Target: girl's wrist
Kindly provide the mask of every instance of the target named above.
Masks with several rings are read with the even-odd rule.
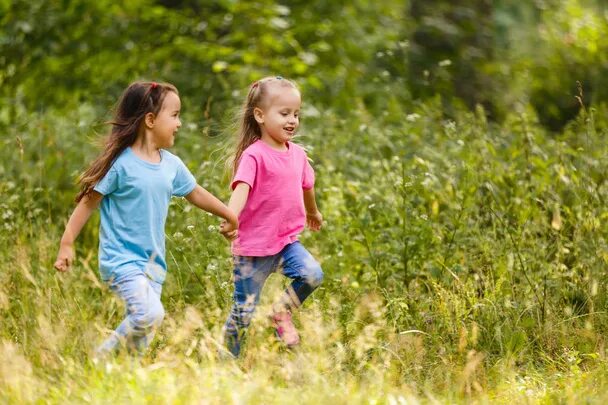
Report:
[[[62,238],[60,242],[60,246],[63,247],[72,247],[73,245],[73,241],[65,240]]]

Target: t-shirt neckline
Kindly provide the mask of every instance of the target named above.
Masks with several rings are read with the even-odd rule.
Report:
[[[163,164],[164,158],[163,149],[159,149],[161,160],[157,163],[153,163],[145,160],[136,155],[134,151],[132,150],[131,146],[127,146],[127,152],[133,157],[135,161],[144,166],[153,169],[157,170],[160,169],[162,162]]]
[[[263,139],[259,139],[255,142],[262,144],[263,147],[267,150],[279,155],[287,155],[291,153],[292,147],[290,141],[286,142],[287,150],[283,151],[280,151],[273,148],[262,140]]]

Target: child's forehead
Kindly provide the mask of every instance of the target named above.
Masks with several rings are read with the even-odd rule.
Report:
[[[300,93],[297,89],[293,87],[281,86],[273,86],[268,90],[267,97],[267,106],[295,106],[299,107],[301,103],[301,97]]]
[[[162,108],[175,109],[175,108],[179,109],[181,106],[181,101],[178,94],[172,91],[168,91],[164,98],[163,102],[162,103]]]

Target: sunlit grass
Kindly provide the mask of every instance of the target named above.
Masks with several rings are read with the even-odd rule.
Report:
[[[586,358],[579,353],[568,351],[537,368],[530,363],[521,368],[514,360],[489,358],[478,344],[480,330],[474,323],[462,328],[453,347],[442,338],[414,329],[399,331],[387,323],[386,308],[380,295],[372,292],[361,294],[356,303],[344,303],[339,295],[321,294],[323,298],[314,298],[298,313],[296,320],[302,335],[302,345],[293,351],[286,350],[276,339],[266,316],[273,298],[281,292],[281,276],[273,276],[266,287],[263,301],[252,324],[245,352],[239,360],[226,359],[221,339],[221,328],[226,309],[179,303],[165,303],[171,308],[150,353],[141,359],[123,355],[95,365],[88,357],[93,348],[120,318],[122,306],[109,291],[90,275],[85,261],[77,265],[70,274],[58,275],[44,269],[31,269],[26,250],[16,254],[12,265],[17,268],[21,286],[19,302],[13,301],[12,313],[3,312],[3,320],[14,325],[4,329],[0,349],[0,399],[10,402],[28,402],[157,403],[286,403],[297,397],[301,403],[506,403],[516,400],[526,403],[552,403],[557,400],[573,403],[590,398],[596,403],[603,403],[607,372],[603,358]],[[46,248],[38,252],[42,258],[49,257],[54,251],[43,235],[37,242]],[[352,316],[344,322],[339,321],[342,308],[354,305]],[[84,299],[87,295],[95,297],[96,302]],[[15,332],[11,340],[7,332]]]

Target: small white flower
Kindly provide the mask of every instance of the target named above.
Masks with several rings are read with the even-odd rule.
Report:
[[[437,64],[441,67],[443,67],[450,66],[452,64],[451,60],[447,59],[441,61]]]
[[[406,120],[409,122],[413,122],[417,121],[420,117],[420,115],[416,113],[414,113],[406,115]]]

